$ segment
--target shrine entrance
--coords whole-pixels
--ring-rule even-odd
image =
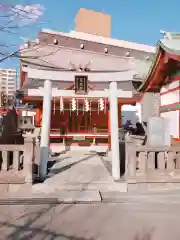
[[[99,139],[106,140],[108,145],[111,146],[112,160],[112,175],[115,180],[120,180],[119,140],[118,133],[118,98],[132,99],[132,90],[126,91],[118,88],[118,82],[123,81],[127,81],[132,80],[135,73],[134,71],[122,71],[110,73],[104,72],[102,71],[97,74],[96,72],[85,73],[86,77],[81,74],[83,73],[67,71],[63,72],[34,69],[27,68],[25,69],[28,74],[28,79],[44,79],[44,88],[32,89],[28,89],[28,96],[43,96],[42,117],[41,139],[40,148],[40,158],[39,175],[41,180],[46,179],[47,169],[47,162],[49,158],[49,138],[61,138],[65,144],[67,139],[71,139],[74,141],[79,141],[80,145],[82,140],[77,139],[77,134],[71,134],[70,132],[77,131],[83,132],[83,131],[87,132],[93,129],[92,125],[96,126],[94,133],[83,133],[85,140],[91,138],[93,141],[93,145],[99,144]],[[56,102],[58,102],[60,115],[64,115],[63,123],[69,124],[70,129],[69,133],[65,134],[51,134],[52,97],[53,98],[54,112],[56,112]],[[69,81],[72,77],[73,75],[77,81],[75,81],[74,89],[69,90],[53,88],[52,81]],[[109,89],[96,90],[89,86],[87,92],[87,84],[76,84],[79,82],[83,82],[87,83],[87,79],[88,75],[91,80],[92,84],[96,82],[100,83],[100,82],[109,84]],[[67,109],[65,106],[64,99],[72,99]],[[80,111],[79,106],[83,101],[84,108],[83,112]],[[67,110],[70,116],[66,115]],[[78,98],[84,100],[80,102]],[[81,76],[76,76],[76,74],[82,75]],[[60,121],[60,116],[57,120]]]
[[[90,112],[85,112],[82,110],[77,113],[77,111],[71,112],[69,112],[69,132],[76,133],[90,133],[91,131],[91,117]]]

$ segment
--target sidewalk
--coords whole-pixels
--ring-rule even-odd
[[[0,219],[1,239],[30,239],[35,240],[44,239],[85,240],[169,240],[176,240],[180,239],[179,217],[180,213],[180,204],[173,204],[170,202],[166,204],[159,203],[147,204],[144,200],[144,202],[135,203],[129,202],[118,204],[120,203],[106,204],[101,203],[91,204],[41,204],[18,205],[4,206],[5,205],[0,206],[0,211],[1,215]]]

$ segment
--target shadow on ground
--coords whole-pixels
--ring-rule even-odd
[[[53,167],[56,163],[61,162],[65,160],[70,158],[70,156],[65,156],[58,159],[59,156],[61,156],[61,154],[59,154],[56,156],[56,160],[51,160],[47,162],[47,173],[48,175],[49,173]],[[33,183],[35,184],[41,182],[38,176],[38,171],[39,165],[36,163],[34,163],[32,167],[32,170],[35,175],[35,178]],[[49,178],[49,177],[47,174],[47,178]]]
[[[49,224],[52,219],[55,206],[51,205],[47,208],[47,206],[44,210],[34,213],[36,212],[30,213],[28,212],[23,215],[21,215],[21,217],[7,221],[0,221],[0,230],[2,239],[4,239],[11,240],[9,239],[18,240],[33,240],[37,239],[44,240],[48,239],[49,240],[54,240],[58,239],[67,240],[95,240],[94,238],[90,238],[73,236],[62,233],[57,233],[47,229],[48,222],[44,223],[46,224],[37,223],[38,220],[42,219],[43,215],[51,211],[51,213],[49,219]],[[66,211],[74,205],[67,205],[61,212],[61,213]],[[19,221],[22,223],[14,223],[17,222]],[[37,224],[38,226],[35,225]]]
[[[153,239],[153,235],[155,230],[155,228],[151,228],[151,229],[147,231],[144,233],[137,233],[133,239],[134,240],[152,240]]]
[[[82,236],[73,235],[73,234],[69,235],[61,230],[61,224],[66,224],[66,229],[70,228],[74,225],[69,225],[70,222],[66,219],[65,215],[69,214],[74,206],[75,205],[66,205],[57,213],[56,210],[57,205],[48,205],[42,206],[37,207],[29,206],[26,207],[23,212],[17,210],[15,217],[14,216],[14,212],[8,219],[0,219],[0,239],[15,240],[37,240],[35,239],[42,240],[59,240],[57,239],[66,240],[89,240],[104,239],[98,234],[97,238],[93,237],[87,237],[87,227]],[[154,234],[155,228],[152,228],[148,230],[143,230],[136,233],[133,238],[124,239],[120,232],[117,231],[117,236],[113,235],[115,238],[112,237],[110,240],[120,239],[127,240],[153,240],[153,236]],[[54,214],[58,214],[63,218],[64,216],[64,221],[60,224],[57,220],[54,222],[53,220]],[[97,229],[92,230],[90,226],[89,231],[93,234]],[[88,221],[88,219],[84,219],[84,223]],[[127,231],[132,230],[129,227]],[[102,222],[102,230],[103,228],[103,220]],[[55,227],[52,223],[56,224]],[[81,229],[81,226],[78,227]],[[8,208],[12,208],[11,206]],[[73,222],[70,223],[73,224]]]
[[[125,170],[126,166],[126,158],[125,147],[125,143],[123,142],[121,143],[119,143],[119,150],[120,166],[120,175],[122,178],[125,174],[126,168]],[[112,176],[112,163],[111,159],[109,159],[107,160],[106,156],[104,157],[105,156],[100,156],[101,160],[103,163],[105,167],[111,176]]]
[[[56,163],[61,162],[65,160],[70,158],[70,156],[67,156],[59,159],[53,160],[48,161],[47,166],[47,168],[48,174],[52,168]]]
[[[52,168],[56,162],[54,163],[52,163],[51,167],[49,162],[48,174],[49,172],[48,177],[49,178],[55,175],[63,172],[69,169],[78,164],[88,160],[96,155],[97,154],[89,154],[88,156],[83,158],[78,161],[73,162],[73,163],[68,164],[60,168],[54,168],[54,169]],[[66,157],[69,158],[71,157]]]

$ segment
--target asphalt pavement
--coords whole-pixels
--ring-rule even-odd
[[[171,240],[179,240],[180,238],[179,218],[180,214],[180,203],[175,203],[131,203],[107,203],[85,204],[56,204],[22,205],[0,205],[0,239],[25,240],[25,239],[40,240],[51,240],[55,239],[68,240]]]

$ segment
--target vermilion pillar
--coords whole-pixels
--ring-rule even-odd
[[[118,109],[118,120],[119,122],[118,121],[119,128],[122,128],[122,104],[119,104]]]
[[[36,110],[35,123],[36,126],[39,127],[41,122],[41,111],[40,107],[37,107]]]
[[[109,150],[111,150],[111,139],[110,124],[110,111],[108,111],[108,142]],[[119,128],[122,128],[122,104],[119,104],[118,107],[118,122]]]

